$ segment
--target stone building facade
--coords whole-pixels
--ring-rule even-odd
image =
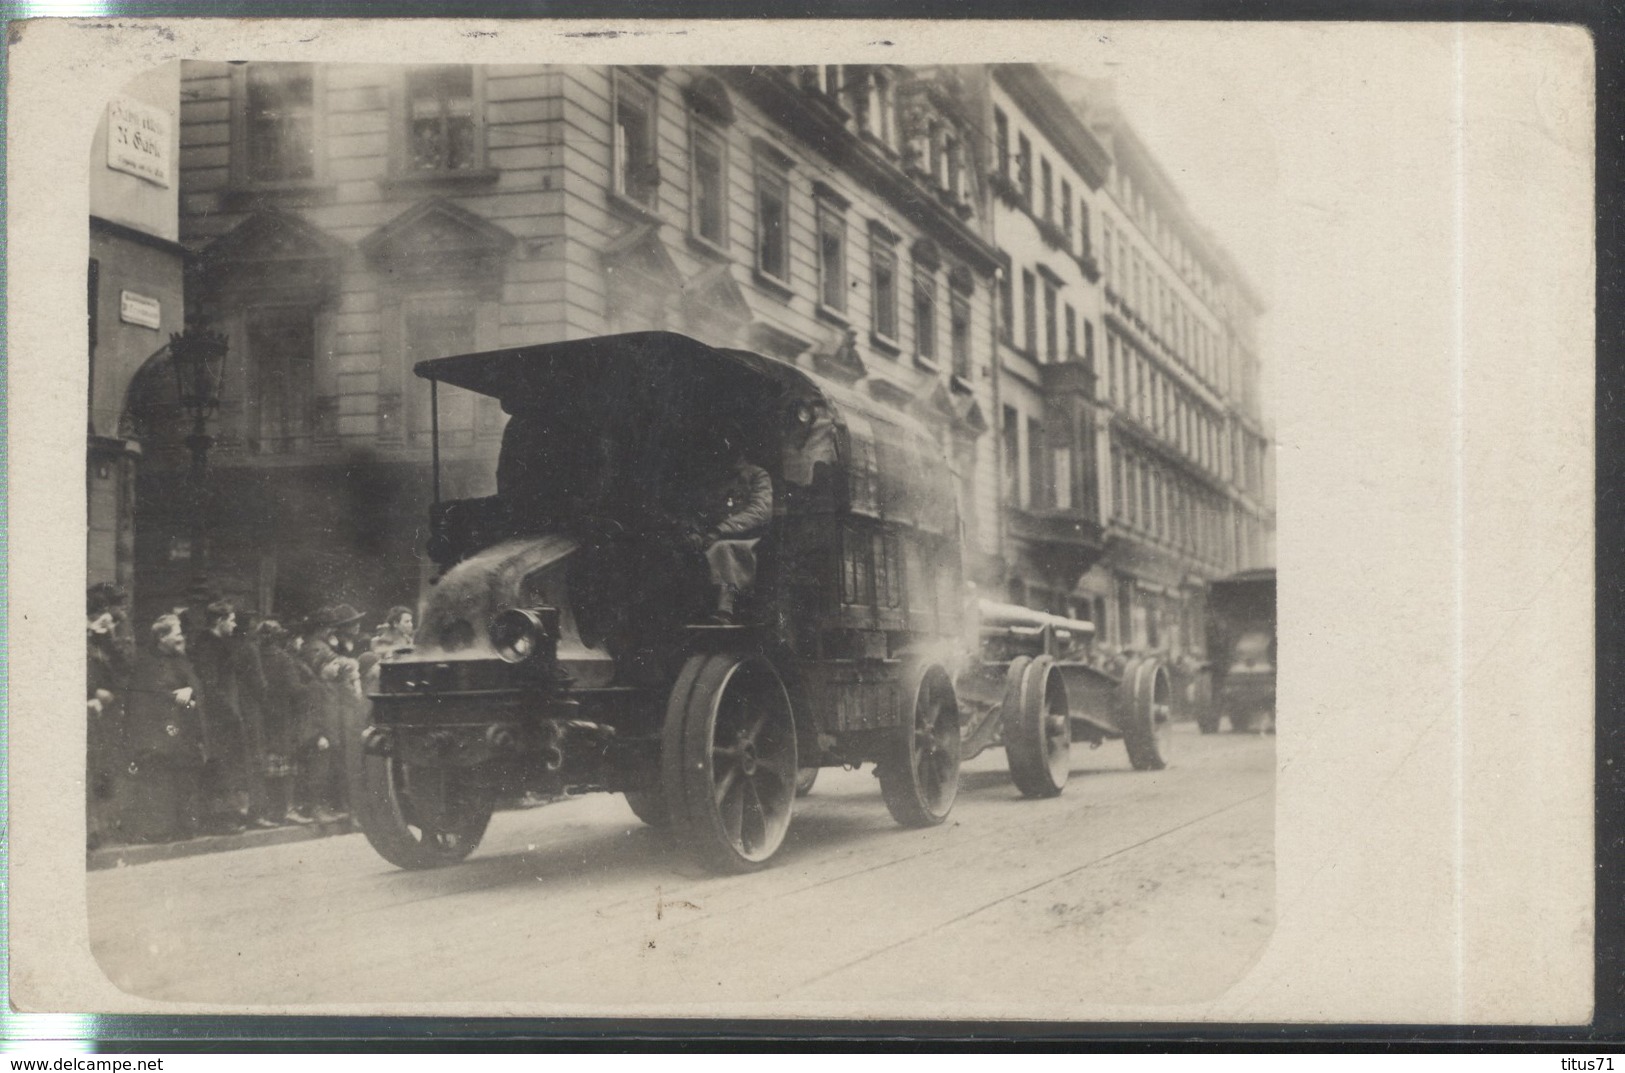
[[[1107,552],[1082,584],[1105,599],[1107,635],[1121,646],[1200,652],[1205,582],[1240,570],[1273,564],[1273,473],[1261,406],[1256,326],[1264,304],[1231,259],[1191,215],[1173,184],[1122,116],[1105,101],[1090,113],[1091,123],[1111,150],[1113,166],[1100,203],[1100,251],[1103,274],[1104,357],[1100,397],[1109,419]]]
[[[988,409],[997,253],[985,238],[985,173],[966,87],[957,72],[885,67],[750,68],[498,67],[188,63],[183,76],[181,238],[193,253],[190,299],[231,341],[230,371],[211,464],[210,566],[220,585],[269,612],[294,615],[339,597],[373,608],[410,600],[416,590],[429,482],[428,395],[410,365],[445,354],[658,327],[776,355],[852,383],[933,426],[958,466],[969,541],[988,580],[999,579]],[[445,496],[488,493],[504,420],[494,402],[445,391],[440,400]],[[157,518],[140,550],[162,588],[179,583],[162,550],[178,518]],[[147,501],[171,502],[155,478]]]
[[[374,609],[411,600],[419,585],[430,457],[427,391],[411,364],[446,354],[658,327],[772,354],[852,384],[933,427],[955,465],[971,577],[985,594],[1092,619],[1115,644],[1178,649],[1195,640],[1203,580],[1270,560],[1273,505],[1254,328],[1262,305],[1104,97],[1067,101],[1033,65],[927,67],[429,67],[425,66],[185,63],[180,80],[179,238],[189,252],[188,302],[230,339],[229,370],[211,463],[206,547],[183,549],[177,417],[156,377],[136,382],[128,409],[149,443],[134,552],[154,599],[169,599],[202,554],[216,585],[269,612],[293,617],[338,599]],[[505,417],[493,402],[446,390],[440,397],[444,496],[487,494]]]
[[[87,582],[112,582],[136,592],[137,475],[145,465],[141,444],[125,417],[130,386],[143,370],[163,366],[168,338],[183,327],[183,268],[185,251],[178,241],[179,125],[177,114],[180,64],[169,64],[143,74],[107,105],[90,148],[89,259],[87,269],[89,360],[87,467]],[[172,380],[168,397],[176,398]]]

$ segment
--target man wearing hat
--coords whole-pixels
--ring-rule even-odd
[[[111,834],[115,773],[123,766],[121,760],[125,705],[131,664],[115,630],[128,598],[122,589],[105,581],[91,586],[87,591],[87,761],[86,774],[87,848],[95,849]]]
[[[728,425],[714,443],[712,483],[688,538],[691,546],[705,555],[712,583],[717,586],[718,600],[713,622],[722,625],[732,624],[737,594],[750,590],[754,583],[757,564],[755,549],[771,522],[773,511],[773,485],[768,473],[745,458],[742,430]]]
[[[351,605],[342,603],[322,608],[310,619],[302,656],[320,682],[315,694],[321,701],[321,733],[304,743],[300,757],[305,767],[306,784],[318,819],[331,820],[338,818],[332,813],[344,811],[345,748],[349,745],[344,727],[352,724],[366,703],[361,684],[364,675],[378,657],[363,648],[360,639],[360,623],[364,616]]]
[[[216,827],[230,831],[248,826],[273,827],[278,824],[268,816],[258,751],[258,718],[264,691],[263,675],[257,657],[238,639],[236,606],[227,601],[213,601],[204,608],[202,627],[190,644],[190,658],[204,692],[203,722],[210,754],[205,773],[206,785],[216,805]]]

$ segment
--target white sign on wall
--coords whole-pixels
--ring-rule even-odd
[[[118,98],[108,103],[107,167],[137,176],[166,188],[171,186],[171,114],[162,108],[129,98]]]
[[[134,324],[154,329],[160,328],[162,311],[160,301],[155,298],[127,290],[121,292],[120,315],[123,322]]]

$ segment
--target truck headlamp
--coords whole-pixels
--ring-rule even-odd
[[[531,658],[545,646],[557,640],[559,620],[558,609],[549,607],[532,608],[510,608],[499,613],[491,622],[489,632],[494,649],[501,659],[510,663],[521,663]]]

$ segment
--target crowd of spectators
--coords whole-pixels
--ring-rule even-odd
[[[346,814],[345,750],[356,746],[380,658],[412,644],[413,619],[409,608],[393,607],[368,641],[363,635],[364,615],[344,603],[327,606],[297,624],[259,616],[220,598],[174,608],[147,623],[131,624],[124,592],[104,582],[87,592],[87,833],[89,848],[112,843],[161,842],[261,828],[341,821]]]

